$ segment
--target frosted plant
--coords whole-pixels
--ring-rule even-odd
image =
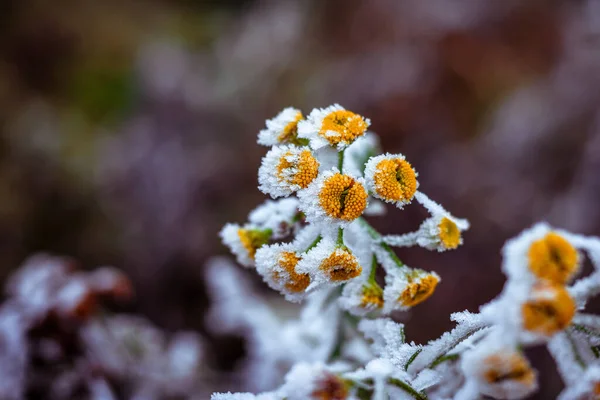
[[[470,227],[467,221],[454,216],[419,190],[416,171],[401,153],[377,155],[377,137],[366,130],[371,121],[336,105],[312,111],[305,121],[298,110],[286,109],[259,134],[259,144],[272,145],[259,170],[259,189],[275,198],[286,197],[260,205],[243,225],[227,224],[220,236],[244,266],[255,269],[270,287],[290,301],[303,303],[297,318],[280,316],[249,288],[235,267],[220,259],[208,268],[214,302],[210,325],[222,331],[243,333],[249,340],[249,360],[243,369],[244,388],[260,393],[214,393],[213,400],[376,399],[524,399],[538,390],[538,375],[524,354],[525,347],[547,345],[566,386],[558,398],[565,400],[600,398],[600,317],[582,312],[589,298],[600,293],[600,239],[574,234],[540,222],[504,244],[502,268],[508,279],[501,293],[476,313],[461,312],[450,315],[456,327],[424,345],[406,341],[404,325],[387,317],[393,311],[410,309],[430,297],[441,280],[436,272],[405,266],[391,247],[417,246],[436,251],[454,250],[463,243],[462,232]],[[385,202],[401,210],[414,199],[431,214],[415,232],[382,236],[364,217],[383,213]],[[586,258],[595,266],[589,276],[579,277]],[[382,286],[376,278],[380,269],[385,273]]]

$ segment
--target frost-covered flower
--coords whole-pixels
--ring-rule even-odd
[[[405,310],[418,304],[429,298],[434,292],[441,279],[435,272],[429,272],[418,269],[411,269],[407,267],[388,271],[385,278],[386,284],[384,290],[384,308],[385,312],[390,312],[394,310]]]
[[[238,262],[244,266],[249,267],[254,266],[255,251],[270,241],[272,231],[269,229],[263,229],[257,226],[248,224],[242,227],[240,225],[228,223],[223,228],[220,233],[222,241],[236,256]]]
[[[274,198],[288,196],[298,190],[306,188],[318,176],[319,163],[313,155],[308,147],[300,147],[292,145],[276,146],[269,151],[263,159],[258,174],[259,188],[263,193],[268,194]]]
[[[341,296],[338,301],[339,306],[356,316],[363,316],[380,311],[384,306],[383,290],[376,282],[357,278],[351,281],[345,285]]]
[[[349,382],[340,377],[340,373],[347,369],[345,365],[333,366],[328,366],[322,363],[299,363],[294,366],[286,376],[284,385],[279,390],[279,394],[284,398],[290,400],[343,400],[348,398],[350,389]]]
[[[298,136],[309,140],[312,148],[316,150],[326,146],[331,146],[341,150],[347,147],[364,134],[370,124],[370,120],[345,109],[337,104],[335,104],[324,109],[313,109],[307,119],[303,120],[298,123]]]
[[[560,284],[565,284],[579,271],[581,258],[575,246],[562,234],[555,231],[546,223],[539,223],[526,230],[516,237],[508,241],[503,250],[504,259],[503,268],[509,277],[516,279],[532,281],[541,279]]]
[[[374,157],[371,157],[366,164],[365,171],[365,177],[367,186],[370,192],[377,198],[393,204],[400,208],[411,202],[418,188],[417,174],[411,165],[402,154],[385,154]]]
[[[499,335],[490,335],[471,350],[465,352],[462,358],[461,367],[467,381],[466,387],[458,398],[480,398],[476,395],[471,397],[466,394],[470,391],[483,394],[495,399],[522,399],[534,392],[537,388],[537,377],[535,372],[524,355],[505,342]]]
[[[248,215],[249,223],[258,226],[262,229],[269,229],[273,232],[272,239],[282,239],[290,234],[294,225],[300,218],[300,213],[298,209],[298,199],[293,197],[274,200],[267,200],[252,211]]]
[[[256,255],[256,265],[257,271],[263,278],[266,283],[272,288],[281,292],[289,301],[296,302],[301,301],[305,296],[305,291],[310,283],[310,276],[306,273],[298,273],[296,269],[299,262],[302,258],[293,245],[289,244],[275,244],[271,245],[266,245],[257,250]]]
[[[389,235],[384,237],[384,242],[393,246],[406,247],[417,245],[432,250],[443,251],[455,249],[463,243],[462,232],[469,228],[469,224],[467,220],[454,217],[440,205],[429,199],[426,195],[421,192],[417,192],[414,197],[430,212],[431,216],[423,222],[417,231],[401,235]]]
[[[302,273],[309,273],[311,280],[310,289],[326,284],[334,285],[343,283],[360,275],[362,271],[362,267],[357,258],[347,247],[338,245],[335,241],[328,237],[324,237],[315,247],[307,252],[297,266],[297,272]]]
[[[322,174],[305,189],[298,192],[300,203],[299,207],[305,214],[308,221],[312,223],[326,225],[333,229],[339,226],[346,226],[351,222],[362,215],[367,205],[367,193],[364,186],[364,180],[361,178],[356,178],[349,175],[340,173],[337,169],[333,169]]]
[[[283,109],[275,118],[266,121],[266,129],[260,130],[258,137],[258,144],[266,146],[272,146],[285,143],[298,144],[298,123],[302,120],[303,116],[301,111],[291,107]]]
[[[521,306],[523,328],[530,332],[544,336],[550,336],[557,332],[566,328],[570,323],[576,311],[576,304],[564,286],[542,281],[533,286],[529,299]]]

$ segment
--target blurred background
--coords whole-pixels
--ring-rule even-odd
[[[242,339],[216,337],[207,332],[203,317],[209,304],[203,280],[203,264],[209,256],[226,253],[216,234],[226,221],[244,222],[249,211],[265,199],[257,189],[257,169],[266,149],[256,145],[256,136],[266,120],[288,105],[305,111],[335,103],[369,117],[385,151],[404,153],[419,173],[420,188],[456,215],[470,219],[472,227],[459,251],[439,254],[416,248],[397,252],[408,265],[437,271],[444,280],[432,298],[401,319],[408,323],[408,339],[425,342],[453,326],[447,317],[452,311],[473,310],[497,295],[503,286],[499,250],[505,240],[539,220],[586,234],[600,234],[600,6],[599,0],[505,0],[501,1],[395,0],[220,0],[102,0],[2,0],[0,8],[0,282],[30,254],[41,251],[73,257],[85,267],[116,265],[130,277],[136,296],[123,310],[141,314],[166,331],[186,329],[201,332],[211,344],[207,362],[217,371],[228,371],[245,352]],[[427,214],[415,206],[372,221],[384,233],[400,233],[415,229]],[[541,372],[542,398],[552,398],[562,387],[545,350],[534,349],[531,354]]]

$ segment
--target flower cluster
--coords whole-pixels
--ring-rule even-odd
[[[405,266],[390,246],[416,246],[439,251],[454,249],[462,244],[462,234],[469,222],[455,217],[418,190],[417,172],[401,153],[377,155],[377,137],[367,129],[371,121],[336,105],[312,111],[305,120],[301,112],[290,107],[275,117],[259,135],[259,143],[271,146],[259,170],[259,189],[278,201],[270,200],[251,212],[246,225],[227,224],[220,234],[242,265],[255,268],[269,286],[282,293],[289,302],[305,302],[297,318],[286,319],[269,309],[249,287],[243,284],[238,271],[225,261],[217,261],[208,269],[214,302],[211,325],[225,332],[243,332],[251,343],[247,368],[244,372],[246,386],[259,393],[214,393],[212,400],[397,399],[473,400],[482,398],[523,399],[538,389],[538,375],[524,354],[525,347],[546,344],[567,386],[558,398],[565,400],[600,399],[600,317],[581,312],[590,297],[600,293],[600,239],[561,231],[541,222],[505,243],[502,268],[508,279],[501,294],[474,314],[466,311],[451,315],[455,328],[424,345],[406,341],[404,325],[387,317],[392,311],[409,309],[432,295],[441,278],[435,273]],[[386,202],[401,209],[414,199],[431,214],[416,231],[398,235],[382,235],[367,222],[365,216],[382,214]],[[587,259],[594,265],[594,272],[575,281]],[[386,273],[378,282],[379,269]]]
[[[212,395],[214,400],[349,399],[401,399],[474,400],[482,398],[505,399],[523,399],[538,390],[538,375],[523,352],[526,347],[544,344],[554,358],[566,387],[558,398],[562,400],[583,400],[600,398],[600,317],[581,312],[589,298],[600,293],[600,239],[574,234],[539,223],[504,245],[502,268],[508,278],[503,291],[498,297],[482,307],[477,314],[467,312],[455,313],[451,317],[457,324],[453,330],[424,345],[406,342],[403,325],[388,318],[365,318],[358,320],[338,310],[337,318],[328,317],[330,330],[338,333],[336,342],[325,336],[325,328],[315,342],[334,350],[325,356],[309,351],[294,356],[290,361],[291,367],[280,386],[258,395],[246,393]],[[580,272],[587,257],[595,269],[592,273],[574,280]],[[336,306],[322,301],[318,305],[329,313]],[[283,334],[271,332],[269,339],[277,341]],[[314,310],[315,299],[311,296],[308,302]],[[296,329],[298,341],[302,336],[301,329]],[[321,322],[319,328],[328,324]]]
[[[432,295],[441,278],[436,273],[408,267],[402,263],[390,246],[419,246],[432,250],[444,251],[457,248],[462,242],[462,232],[468,228],[468,222],[453,216],[419,190],[418,173],[402,154],[378,154],[378,138],[368,130],[371,120],[337,105],[314,110],[305,118],[300,110],[287,108],[266,123],[266,128],[258,134],[258,143],[270,147],[258,171],[258,188],[272,198],[250,213],[248,222],[242,225],[228,223],[221,232],[222,240],[236,256],[239,263],[247,267],[254,267],[270,287],[282,293],[289,301],[300,302],[313,292],[330,291],[336,297],[338,306],[356,316],[388,314],[395,310],[405,310],[420,303]],[[426,208],[431,215],[417,231],[400,235],[383,236],[366,221],[365,216],[380,214],[385,211],[384,202],[401,209],[414,199]],[[386,271],[383,288],[376,280],[379,265]]]

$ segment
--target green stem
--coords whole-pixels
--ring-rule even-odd
[[[312,249],[322,240],[322,236],[320,234],[310,245],[304,252],[305,253]]]
[[[343,228],[339,227],[338,230],[337,243],[336,243],[338,247],[342,247],[344,246],[343,235]]]
[[[581,367],[585,368],[586,364],[581,356],[573,339],[567,330],[564,331],[566,337],[570,344],[574,357],[576,361]]]
[[[431,365],[431,368],[433,368],[442,363],[446,361],[453,361],[459,358],[459,354],[448,354],[450,355],[445,355],[437,358]]]
[[[345,150],[343,150],[338,152],[338,168],[341,174],[342,172],[343,174],[343,166],[344,156]]]
[[[442,354],[437,357],[427,368],[432,368],[438,365],[443,361],[450,360],[452,355],[446,354],[451,351],[459,344],[470,337],[477,332],[487,327],[481,327],[467,333],[456,340],[449,349]]]
[[[398,379],[394,378],[390,378],[388,382],[390,384],[396,386],[400,388],[414,397],[415,399],[420,400],[426,400],[428,399],[426,395],[426,394],[419,392],[412,387],[408,384]]]
[[[414,352],[408,360],[404,367],[405,371],[407,371],[409,367],[416,358],[422,351],[424,349],[420,348]]]
[[[371,269],[368,281],[370,283],[376,283],[376,278],[377,264],[377,260],[375,255],[373,254],[372,258]]]

